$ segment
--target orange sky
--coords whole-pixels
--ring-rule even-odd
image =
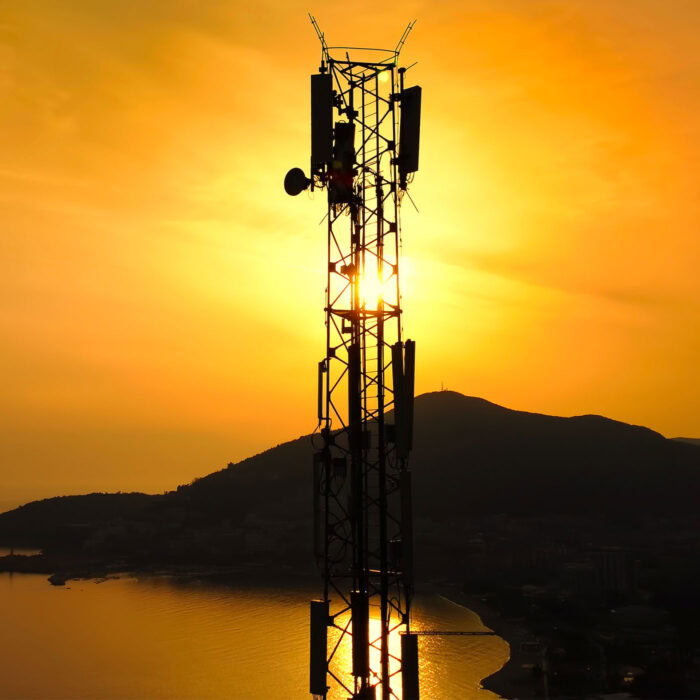
[[[323,352],[324,196],[287,198],[280,183],[288,167],[308,164],[308,75],[317,69],[320,51],[301,2],[30,0],[4,8],[0,21],[0,198],[4,228],[0,237],[0,360],[3,370],[0,502],[60,493],[119,489],[161,491],[307,431],[315,425],[315,367]],[[393,46],[410,18],[419,20],[404,50],[404,63],[419,62],[409,75],[424,88],[421,166],[411,193],[421,212],[403,207],[406,329],[418,341],[418,392],[451,388],[520,409],[559,414],[599,413],[675,435],[700,436],[700,203],[700,52],[700,4],[695,0],[474,0],[470,2],[412,2],[379,12],[374,2],[353,3],[354,18],[339,3],[310,5],[331,43]]]

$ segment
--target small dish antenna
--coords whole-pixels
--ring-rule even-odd
[[[284,188],[287,194],[291,196],[295,196],[299,194],[304,190],[307,189],[311,182],[306,176],[301,168],[296,167],[289,170],[284,179]]]

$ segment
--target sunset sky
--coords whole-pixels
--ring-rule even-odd
[[[309,167],[309,74],[318,70],[319,45],[305,12],[314,12],[330,43],[394,47],[409,19],[419,19],[402,54],[412,82],[423,85],[422,163],[411,193],[420,211],[403,209],[405,328],[417,342],[417,393],[448,388],[523,410],[565,415],[596,413],[651,427],[668,436],[700,436],[700,95],[699,0],[478,0],[392,4],[377,10],[379,3],[97,0],[31,0],[4,4],[0,19],[0,261],[0,360],[2,368],[0,464],[0,502],[14,503],[42,496],[98,490],[163,491],[315,428],[315,365],[324,353],[323,310],[325,263],[324,195],[286,197],[281,182],[290,166]]]

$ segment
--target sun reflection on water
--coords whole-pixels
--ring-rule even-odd
[[[337,677],[351,689],[353,680],[351,673],[352,663],[351,635],[346,634],[341,641],[330,668]],[[373,674],[377,674],[381,665],[380,650],[381,623],[378,606],[370,606],[369,630],[371,646],[370,651],[370,668]],[[396,628],[389,634],[389,675],[396,673],[392,678],[391,689],[395,697],[402,698],[401,681],[398,662],[401,646],[400,630]],[[329,635],[329,645],[336,645],[341,636],[341,629],[331,628]],[[334,687],[328,695],[329,700],[345,698],[345,693]],[[349,619],[349,614],[338,617],[336,622],[339,627],[344,629]],[[376,685],[376,697],[381,698],[381,683]]]
[[[419,638],[419,674],[422,697],[452,699],[450,688],[455,687],[462,689],[461,698],[475,700],[499,697],[480,687],[480,681],[489,673],[493,673],[505,663],[509,655],[507,642],[497,637],[440,637],[427,636]],[[413,631],[437,630],[448,631],[466,630],[479,631],[486,629],[474,613],[440,596],[419,596],[414,606],[411,625]],[[351,689],[353,686],[351,636],[347,633],[341,641],[330,667],[331,671]],[[400,629],[394,629],[389,637],[391,689],[393,698],[402,699],[401,678],[399,663],[401,644]],[[378,606],[370,606],[370,638],[373,643],[370,652],[370,668],[375,673],[380,669],[380,619]],[[331,680],[328,700],[345,700],[349,696]],[[329,633],[329,645],[337,644],[341,636],[340,629],[330,628]],[[344,628],[350,618],[347,614],[337,619],[338,626]],[[376,699],[381,698],[381,683],[376,685]]]

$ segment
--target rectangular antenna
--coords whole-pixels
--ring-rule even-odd
[[[418,637],[414,632],[401,635],[402,680],[403,700],[419,700],[420,696],[419,689]]]
[[[330,203],[335,204],[348,203],[352,201],[353,191],[353,167],[355,159],[354,137],[355,133],[355,124],[351,122],[336,122],[335,126],[332,165],[330,169],[330,179],[328,193]]]
[[[407,448],[412,450],[413,434],[414,400],[415,382],[415,341],[407,340],[405,344],[404,385],[404,398],[406,410],[406,416],[405,420],[407,435]]]
[[[352,631],[352,671],[353,675],[361,677],[367,675],[369,668],[369,606],[367,593],[356,591],[351,592]]]
[[[399,146],[399,161],[400,185],[402,189],[406,189],[406,174],[418,171],[419,158],[421,102],[422,90],[420,86],[413,86],[402,90],[400,99],[401,109],[400,137]]]
[[[332,134],[333,96],[331,75],[327,73],[311,75],[311,176],[324,171],[326,164],[332,159]]]
[[[316,452],[313,456],[313,547],[315,556],[321,558],[324,554],[322,542],[323,529],[323,518],[324,514],[323,510],[322,499],[323,477],[328,478],[328,469],[330,461],[327,454],[323,452]]]
[[[329,614],[329,600],[311,600],[310,605],[310,679],[309,688],[311,694],[325,697],[327,692],[327,663],[326,659],[327,645],[327,633]]]

